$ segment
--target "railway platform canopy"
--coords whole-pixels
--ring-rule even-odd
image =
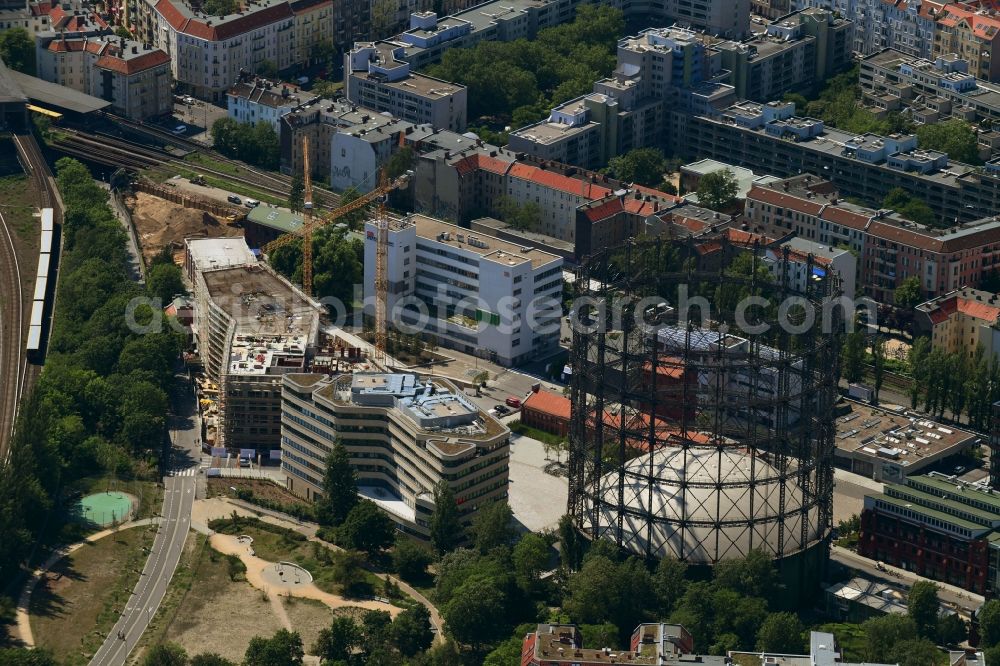
[[[10,77],[28,99],[50,109],[55,109],[73,114],[84,115],[93,113],[105,109],[110,106],[111,102],[86,94],[58,84],[42,80],[36,77],[11,70],[7,70]]]
[[[0,59],[0,127],[19,129],[26,125],[26,107],[28,99],[24,92],[15,80],[12,72]]]

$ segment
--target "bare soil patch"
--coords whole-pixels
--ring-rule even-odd
[[[242,230],[228,225],[210,214],[198,209],[187,208],[143,192],[137,192],[134,197],[130,198],[126,202],[132,212],[143,255],[147,262],[168,245],[176,248],[188,237],[205,237],[209,238],[242,236]]]
[[[306,500],[297,496],[273,482],[255,479],[221,478],[207,478],[208,488],[207,497],[225,496],[234,497],[237,495],[230,488],[245,489],[253,492],[254,497],[289,504],[305,504]]]

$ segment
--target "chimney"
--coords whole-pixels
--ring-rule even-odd
[[[132,54],[136,54],[138,53],[138,49],[137,45],[133,45],[132,48]]]

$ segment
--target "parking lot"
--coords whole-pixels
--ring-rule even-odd
[[[220,118],[226,117],[228,113],[226,109],[200,100],[191,99],[189,103],[174,103],[174,112],[172,118],[160,124],[173,132],[183,124],[186,128],[184,132],[177,135],[211,145],[211,136],[209,131],[213,123]]]

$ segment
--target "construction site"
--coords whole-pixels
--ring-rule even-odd
[[[136,190],[133,196],[126,198],[125,202],[131,212],[144,260],[148,263],[165,248],[169,248],[173,252],[181,250],[185,239],[194,237],[213,238],[242,236],[242,230],[229,224],[223,215],[216,216],[204,210],[169,201],[154,194]]]
[[[591,300],[576,313],[580,322],[572,327],[569,513],[584,535],[609,540],[638,555],[651,558],[675,557],[697,567],[743,557],[756,548],[775,559],[789,590],[810,595],[824,569],[832,519],[836,382],[843,312],[830,307],[823,326],[818,317],[826,301],[840,293],[837,279],[815,270],[803,293],[791,290],[786,277],[774,278],[761,269],[762,248],[729,246],[725,237],[716,242],[722,252],[704,253],[704,242],[643,241],[601,251],[577,270],[574,296]],[[756,307],[739,312],[747,297],[756,298]],[[673,306],[691,294],[692,308]],[[809,326],[807,309],[818,316]]]

